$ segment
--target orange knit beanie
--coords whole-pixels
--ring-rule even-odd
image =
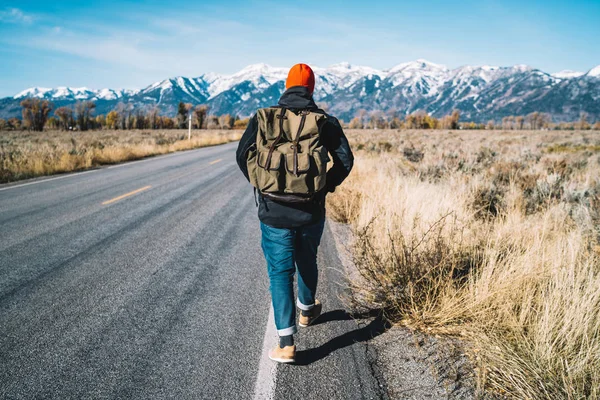
[[[311,94],[313,93],[315,84],[315,78],[314,74],[312,70],[308,65],[300,63],[295,65],[290,69],[286,82],[286,89],[295,86],[303,86],[308,88]]]

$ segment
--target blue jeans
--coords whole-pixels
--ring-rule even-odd
[[[298,228],[274,228],[261,222],[262,240],[262,247],[267,263],[275,323],[279,336],[284,336],[296,333],[296,312],[294,302],[294,291],[293,284],[295,271],[298,270],[298,298],[296,305],[302,310],[310,310],[314,305],[318,278],[317,261],[317,253],[324,227],[325,219],[323,218],[319,223]]]

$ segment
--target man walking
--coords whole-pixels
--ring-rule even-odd
[[[297,64],[290,69],[286,82],[286,89],[276,106],[258,110],[251,120],[239,143],[236,155],[238,165],[246,177],[252,184],[258,197],[258,213],[262,234],[262,249],[266,258],[275,323],[279,337],[279,345],[270,351],[269,357],[276,362],[294,363],[296,350],[292,335],[297,332],[295,306],[301,310],[298,326],[305,327],[313,323],[321,313],[321,303],[315,298],[318,277],[317,254],[325,222],[325,195],[332,191],[347,177],[353,165],[353,156],[339,121],[318,108],[313,99],[315,77],[311,68],[305,64]],[[297,269],[298,298],[294,301],[293,279]],[[333,165],[327,171],[327,163],[333,159]]]

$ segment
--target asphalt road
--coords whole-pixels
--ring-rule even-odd
[[[279,399],[379,398],[378,384],[371,374],[364,342],[373,327],[360,327],[344,312],[338,296],[343,278],[331,232],[327,227],[320,250],[320,297],[324,303],[322,323],[302,330],[297,337],[299,365],[264,365],[264,343],[276,341],[268,327],[270,301],[265,263],[260,248],[260,232],[251,188],[238,170],[233,157],[237,142],[52,178],[0,186],[0,399],[40,398],[233,399],[256,398],[258,393]]]

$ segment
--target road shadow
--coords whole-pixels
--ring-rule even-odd
[[[332,321],[355,320],[375,317],[365,326],[343,334],[330,340],[318,347],[310,349],[298,351],[296,354],[296,365],[309,365],[326,357],[334,351],[350,346],[358,342],[365,342],[383,333],[392,326],[384,318],[381,310],[375,310],[364,313],[349,313],[343,310],[333,310],[322,315],[313,325],[316,325]]]
[[[342,309],[337,309],[322,314],[311,326],[314,326],[322,324],[333,321],[356,320],[360,320],[364,319],[375,318],[382,314],[381,310],[377,309],[361,312],[350,313]]]

